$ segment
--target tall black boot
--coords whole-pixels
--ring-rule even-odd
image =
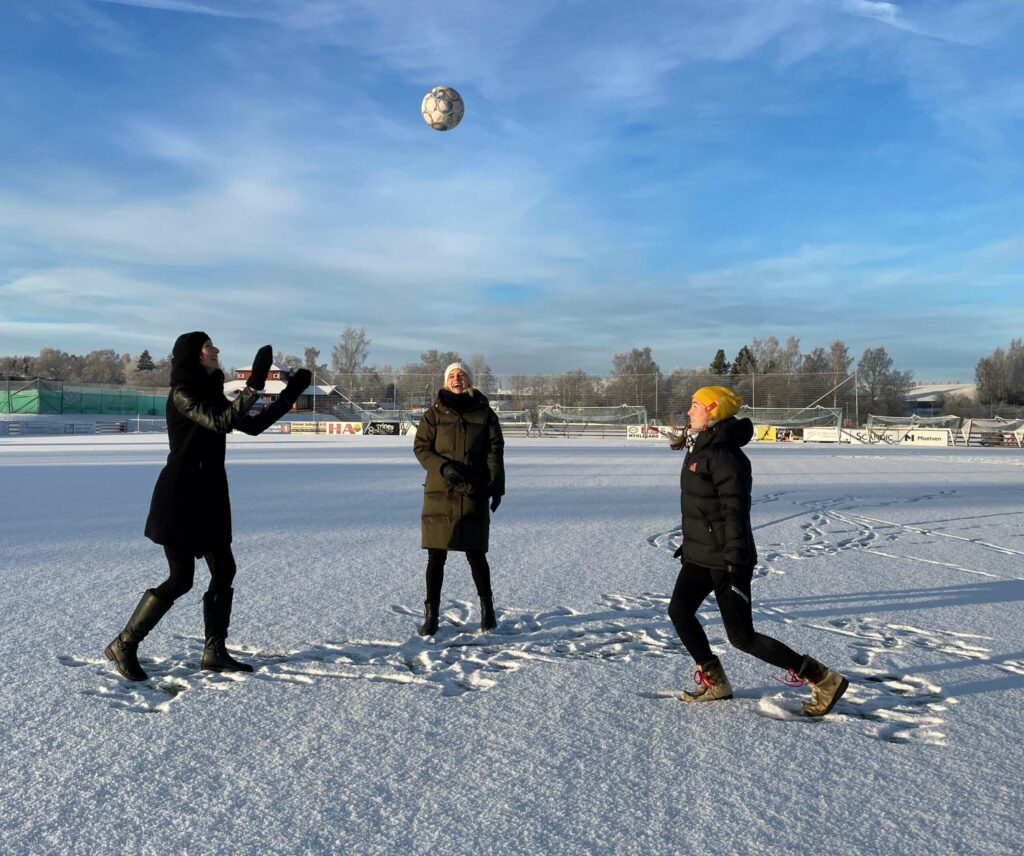
[[[493,602],[493,596],[490,594],[480,596],[481,620],[480,628],[481,632],[486,632],[495,629],[497,625]]]
[[[433,636],[438,631],[438,620],[439,604],[428,601],[424,601],[424,622],[418,630],[418,634],[422,636]]]
[[[142,669],[137,658],[138,645],[163,617],[173,604],[173,601],[166,601],[158,597],[152,589],[148,589],[144,593],[124,629],[106,648],[104,653],[108,660],[113,662],[121,675],[130,681],[139,681],[146,680],[148,676]]]
[[[203,597],[203,607],[205,630],[205,645],[201,665],[201,669],[221,672],[254,672],[253,666],[233,659],[227,651],[225,645],[231,614],[233,595],[233,588],[222,591],[207,591]]]

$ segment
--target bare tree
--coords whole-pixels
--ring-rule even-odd
[[[816,347],[810,352],[803,355],[800,367],[800,373],[805,374],[827,374],[830,370],[831,363],[828,354],[823,347]]]
[[[363,370],[368,356],[371,340],[366,334],[365,326],[361,326],[358,330],[352,326],[346,326],[337,344],[332,346],[332,371],[351,375]]]
[[[322,364],[318,362],[321,351],[313,346],[304,347],[304,367],[314,374],[323,374],[326,370],[326,364]]]
[[[71,380],[77,378],[77,372],[74,362],[77,358],[63,351],[52,348],[42,348],[38,356],[35,360],[33,368],[37,376],[48,379],[54,379]]]
[[[860,387],[866,398],[867,413],[877,415],[902,415],[906,408],[906,395],[912,385],[912,371],[894,371],[892,359],[883,347],[873,349],[866,349],[858,365],[858,380]]]
[[[778,339],[772,335],[764,339],[753,339],[750,346],[757,372],[761,374],[773,374],[779,371],[782,358],[782,351]]]
[[[111,349],[91,351],[82,360],[79,379],[85,383],[123,384],[125,379],[124,371],[119,356]]]
[[[649,415],[655,417],[661,403],[660,399],[662,372],[653,358],[650,347],[632,348],[630,352],[613,355],[613,369],[614,377],[609,385],[608,392],[613,404],[626,404],[646,407]]]
[[[845,376],[849,375],[853,360],[845,343],[840,340],[835,340],[830,344],[829,357],[830,365],[829,370],[839,376]]]
[[[799,371],[801,358],[800,343],[800,339],[792,335],[788,337],[785,345],[780,352],[778,369],[781,373],[789,375],[795,374]]]
[[[1007,351],[1000,347],[995,349],[991,355],[979,359],[975,373],[979,402],[983,404],[1024,404],[1024,339],[1013,339]]]
[[[482,355],[474,355],[470,360],[469,366],[472,377],[473,386],[484,394],[489,395],[495,391],[497,386],[493,372]]]

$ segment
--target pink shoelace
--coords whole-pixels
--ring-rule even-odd
[[[695,672],[693,677],[695,684],[699,687],[703,687],[710,690],[713,686],[701,669],[699,667]]]
[[[791,669],[788,669],[786,675],[782,678],[775,678],[776,681],[792,688],[796,688],[804,686],[806,682],[797,675],[795,670]]]

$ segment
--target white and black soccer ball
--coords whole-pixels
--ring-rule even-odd
[[[445,86],[433,87],[424,97],[421,106],[421,111],[425,122],[437,131],[446,131],[455,128],[461,120],[464,114],[464,102],[460,94],[453,88]]]

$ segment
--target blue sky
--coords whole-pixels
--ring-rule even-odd
[[[649,345],[662,369],[705,365],[720,346],[730,357],[753,338],[798,336],[805,351],[843,338],[854,355],[880,345],[920,379],[971,379],[978,358],[1024,334],[1024,8],[1020,0],[801,0],[489,2],[362,0],[5,0],[0,59],[0,354],[35,353],[46,345],[80,353],[99,348],[164,355],[178,332],[205,328],[222,348],[225,364],[241,366],[264,341],[290,354],[314,344],[326,357],[345,325],[366,326],[372,363],[400,365],[429,348],[484,355],[496,371],[610,371],[612,354]],[[457,87],[468,105],[463,123],[451,133],[433,132],[418,115],[422,93],[438,83]]]

